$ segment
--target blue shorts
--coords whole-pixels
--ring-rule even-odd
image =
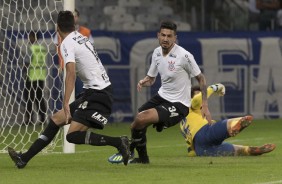
[[[227,119],[221,121],[219,121],[211,125],[208,124],[202,127],[196,134],[194,138],[194,145],[195,151],[197,156],[233,156],[235,152],[233,145],[229,143],[223,143],[223,141],[229,137],[230,137],[227,130]]]

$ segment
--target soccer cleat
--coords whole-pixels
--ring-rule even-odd
[[[15,164],[15,166],[19,169],[21,169],[25,167],[27,163],[23,161],[22,161],[21,157],[21,153],[22,152],[18,153],[13,149],[14,148],[8,147],[8,151],[9,155]]]
[[[265,153],[268,153],[272,151],[276,148],[276,145],[274,144],[266,144],[262,146],[251,146],[249,147],[249,151],[250,155],[257,156],[257,155],[261,155]]]
[[[245,116],[240,119],[234,126],[230,128],[229,133],[230,136],[232,137],[236,135],[240,132],[245,128],[250,125],[253,119],[253,116],[249,115],[247,116]]]
[[[110,163],[114,163],[118,164],[123,162],[123,158],[121,154],[119,153],[117,153],[113,155],[108,158],[108,160]]]
[[[136,158],[129,160],[129,162],[127,163],[132,164],[149,164],[149,157],[145,157],[147,158],[139,159],[141,158]]]
[[[112,163],[118,164],[123,162],[123,158],[121,154],[122,153],[117,153],[113,155],[108,158],[108,160],[111,164]],[[135,152],[131,153],[129,159],[133,159],[134,157],[134,153]]]
[[[120,137],[121,139],[121,144],[119,148],[118,149],[119,152],[122,156],[124,165],[127,165],[128,164],[128,160],[130,155],[129,144],[129,140],[127,136],[122,136]]]

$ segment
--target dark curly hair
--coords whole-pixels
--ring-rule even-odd
[[[58,15],[57,21],[57,25],[62,32],[71,32],[75,30],[75,26],[73,13],[70,11],[60,11]]]
[[[169,20],[163,20],[160,25],[160,30],[163,29],[168,29],[172,30],[176,33],[177,30],[177,26],[173,21]]]

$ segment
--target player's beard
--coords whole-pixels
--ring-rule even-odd
[[[168,42],[167,41],[165,45],[163,41],[161,45],[163,52],[163,53],[167,53],[166,54],[170,51],[173,46],[173,44],[171,44]]]

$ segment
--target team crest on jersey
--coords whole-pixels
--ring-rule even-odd
[[[169,70],[172,71],[175,69],[175,65],[174,67],[175,61],[168,61],[169,66],[168,67]]]

